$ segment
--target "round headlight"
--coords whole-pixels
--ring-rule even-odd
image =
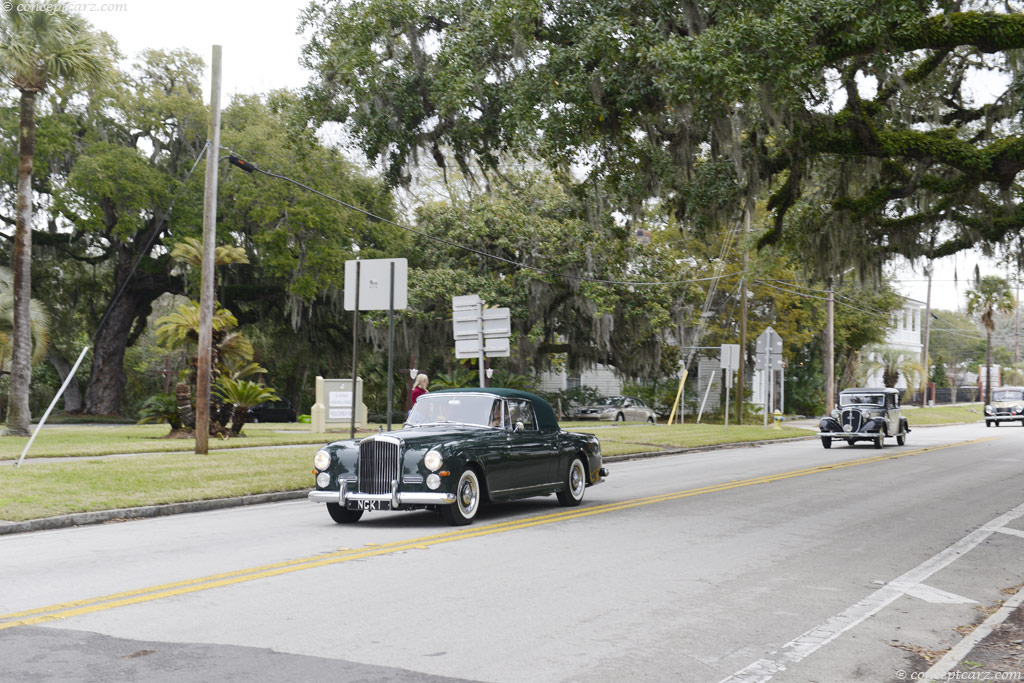
[[[330,483],[330,475],[326,472],[321,472],[317,475],[316,480],[317,486],[320,488],[327,488]]]
[[[324,450],[318,450],[314,457],[314,467],[317,469],[322,471],[327,469],[330,465],[331,459],[330,454]]]
[[[441,454],[435,450],[429,450],[424,457],[424,464],[427,469],[431,471],[437,471],[441,467],[443,460]]]
[[[1024,413],[1024,405],[1016,405],[1014,408],[1014,412],[1018,414]]]
[[[435,473],[429,474],[426,479],[426,484],[428,488],[432,490],[436,490],[440,486],[441,482],[440,476]]]
[[[831,412],[831,416],[836,419],[840,419],[839,418],[841,414],[840,411],[836,408],[834,408]]]
[[[986,405],[984,409],[985,413],[985,414],[990,415],[993,413],[993,409],[991,405]]]

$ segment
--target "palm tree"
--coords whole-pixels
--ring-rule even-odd
[[[231,422],[231,433],[238,435],[248,419],[248,409],[268,401],[281,400],[273,389],[269,388],[248,380],[238,380],[222,377],[216,383],[214,391],[225,403],[234,405]]]
[[[868,357],[861,366],[862,379],[866,381],[871,376],[881,370],[883,386],[891,388],[895,387],[901,375],[906,378],[908,387],[914,387],[923,373],[922,367],[907,351],[890,347],[878,347],[872,349],[867,355]]]
[[[29,391],[31,379],[31,279],[30,275],[31,261],[33,207],[32,177],[35,147],[35,123],[36,97],[52,83],[67,85],[101,81],[109,70],[99,37],[90,31],[89,25],[83,18],[62,11],[22,10],[20,5],[5,2],[0,23],[0,70],[20,93],[19,148],[16,225],[13,248],[14,294],[10,401],[7,421],[9,434],[28,435],[30,422]]]
[[[12,334],[14,326],[14,302],[13,271],[0,265],[0,372],[3,372],[12,351]],[[42,360],[47,351],[51,323],[49,314],[40,301],[31,298],[30,303],[30,330],[33,341],[33,347],[31,357],[31,362],[36,363]]]
[[[995,329],[995,313],[1012,313],[1017,306],[1011,287],[1006,279],[996,276],[990,276],[980,277],[980,273],[976,271],[974,284],[967,292],[967,310],[970,315],[979,314],[982,323],[986,330],[986,388],[985,403],[991,403],[992,384],[991,379],[991,336]]]

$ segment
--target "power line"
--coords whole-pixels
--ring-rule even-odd
[[[284,175],[265,170],[250,162],[244,160],[228,148],[223,147],[230,155],[228,159],[230,163],[249,173],[258,173],[288,182],[344,207],[362,214],[371,221],[385,223],[427,239],[526,270],[531,270],[563,279],[607,285],[650,286],[678,285],[714,281],[724,278],[742,275],[742,271],[727,275],[667,281],[633,281],[617,280],[571,275],[518,261],[494,254],[425,232],[380,216],[372,212],[320,191]]]

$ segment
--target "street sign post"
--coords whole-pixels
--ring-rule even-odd
[[[732,379],[732,371],[738,370],[740,361],[740,344],[722,344],[720,348],[720,366],[725,372],[725,377],[726,399],[724,417],[726,430],[728,427],[730,400],[730,391]]]
[[[404,257],[395,259],[349,260],[345,265],[344,310],[353,310],[353,378],[358,377],[358,312],[362,310],[388,310],[389,331],[387,410],[387,427],[390,432],[392,427],[394,328],[394,311],[408,308],[408,262]],[[356,417],[355,392],[352,392],[351,421],[350,438],[354,438]]]
[[[763,391],[764,399],[764,426],[767,427],[768,421],[768,414],[774,406],[774,393],[775,371],[783,369],[783,342],[781,336],[769,326],[758,337],[756,343],[755,368],[766,372],[767,380],[764,385]]]
[[[453,296],[453,335],[455,342],[455,354],[457,359],[477,357],[479,365],[480,386],[485,387],[485,358],[510,356],[511,326],[510,309],[506,307],[494,308],[484,308],[485,302],[477,295]]]

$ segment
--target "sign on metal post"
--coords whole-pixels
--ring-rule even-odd
[[[510,356],[511,317],[509,308],[484,308],[485,302],[477,295],[453,296],[453,335],[455,342],[455,354],[458,359],[477,357],[479,365],[480,387],[485,386],[485,358]]]
[[[725,416],[725,427],[727,430],[730,408],[730,391],[732,380],[732,372],[739,369],[740,357],[740,344],[722,344],[720,348],[720,367],[725,370],[726,377],[725,382],[726,391]]]
[[[390,432],[392,423],[393,385],[394,311],[408,308],[408,261],[404,258],[391,259],[349,260],[345,264],[344,309],[353,311],[353,377],[358,376],[358,311],[387,310],[389,322],[388,378],[387,401],[387,425]],[[356,403],[350,405],[351,425],[350,436],[354,438],[356,413]]]
[[[764,383],[763,391],[764,405],[764,425],[767,427],[769,413],[773,407],[775,375],[775,371],[783,369],[783,340],[769,325],[758,337],[756,343],[756,369],[765,371],[767,379]]]

